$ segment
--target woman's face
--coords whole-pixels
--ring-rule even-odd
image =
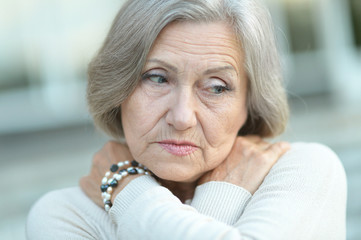
[[[193,182],[206,172],[215,168],[227,157],[235,140],[238,131],[244,123],[247,117],[246,101],[247,85],[246,76],[243,66],[243,53],[231,27],[222,22],[208,23],[176,22],[169,25],[161,32],[148,56],[147,61],[142,73],[142,78],[136,89],[121,106],[122,122],[126,140],[134,159],[145,165],[159,177],[166,180],[181,182]]]

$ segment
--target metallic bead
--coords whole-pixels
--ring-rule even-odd
[[[110,200],[109,200],[104,203],[108,205],[111,207],[112,207],[112,204]]]
[[[130,167],[126,169],[128,170],[127,171],[130,175],[134,175],[138,173],[137,169],[133,168],[135,167]]]
[[[108,212],[112,206],[112,204],[110,200],[104,202],[104,207],[105,211],[107,211]]]
[[[116,187],[118,185],[118,181],[116,179],[112,179],[112,181],[108,184],[112,187]]]
[[[109,186],[105,184],[106,185],[102,184],[101,187],[100,187],[102,192],[108,191],[107,190],[107,189]]]
[[[119,169],[118,165],[117,164],[113,164],[110,168],[110,171],[114,173],[115,172]]]

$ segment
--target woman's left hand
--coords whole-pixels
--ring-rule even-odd
[[[289,150],[290,146],[288,142],[269,143],[265,141],[260,137],[255,135],[247,135],[249,136],[237,137],[232,149],[227,158],[218,166],[214,169],[206,173],[199,179],[198,184],[200,185],[206,182],[213,181],[221,181],[231,183],[244,188],[252,194],[257,190],[270,170],[282,155]]]
[[[111,165],[116,164],[121,161],[129,160],[130,161],[133,159],[127,146],[118,142],[110,141],[103,146],[103,148],[94,155],[91,169],[89,174],[81,178],[79,183],[81,188],[90,199],[98,205],[103,208],[104,204],[101,196],[101,192],[100,187],[102,178],[104,177],[106,172],[109,171]],[[117,194],[132,180],[140,176],[138,175],[131,175],[123,179],[114,190],[112,194],[112,201],[113,203]]]

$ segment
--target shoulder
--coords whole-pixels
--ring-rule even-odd
[[[332,160],[330,161],[340,161],[334,151],[329,148],[328,146],[318,143],[313,142],[309,143],[305,142],[296,142],[291,144],[291,149],[286,153],[286,157],[287,155],[291,155],[292,157],[299,156],[304,156],[308,155],[309,156],[322,157],[326,157],[330,159]]]
[[[42,196],[36,203],[33,208],[38,205],[45,204],[43,205],[48,205],[54,201],[56,201],[54,203],[74,202],[71,200],[73,199],[80,198],[79,200],[85,197],[86,197],[80,189],[81,188],[75,187],[71,187],[73,188],[69,188],[54,190],[49,192]]]
[[[286,165],[294,165],[298,166],[301,170],[306,169],[311,172],[314,171],[318,173],[326,173],[337,172],[342,175],[344,172],[343,166],[339,158],[333,150],[326,146],[322,144],[318,143],[312,143],[299,142],[291,144],[291,149],[280,159],[278,163],[281,166]]]
[[[317,170],[317,172],[338,171],[343,171],[343,167],[341,162],[339,158],[333,150],[326,146],[322,144],[318,143],[313,143],[297,142],[291,144],[290,150],[283,155],[275,165],[274,168],[276,169],[288,166],[296,166],[300,168],[306,168],[310,170]]]
[[[281,181],[285,179],[292,185],[297,185],[299,189],[305,188],[320,192],[328,192],[331,188],[338,190],[346,195],[346,175],[342,164],[336,153],[326,146],[318,143],[310,143],[299,142],[291,144],[291,149],[281,157],[271,170],[268,176],[267,175],[268,180]]]
[[[28,216],[26,230],[28,239],[58,239],[77,236],[78,237],[82,236],[85,239],[91,239],[92,237],[99,236],[99,229],[97,229],[97,219],[103,219],[107,222],[108,215],[99,207],[92,202],[82,191],[79,187],[73,187],[54,191],[47,193],[36,202],[31,209]],[[109,226],[111,225],[110,221],[108,218]]]
[[[273,220],[280,218],[287,222],[287,226],[296,226],[298,227],[286,229],[289,236],[294,236],[293,239],[345,239],[345,234],[347,185],[345,172],[341,162],[337,155],[327,146],[317,143],[293,143],[290,150],[282,156],[270,171],[248,205],[249,210],[259,208],[265,211],[269,211]],[[300,238],[306,234],[308,238]]]
[[[52,191],[47,193],[38,200],[33,206],[29,214],[29,218],[37,216],[46,217],[54,217],[60,214],[68,214],[71,212],[76,210],[81,211],[87,209],[81,206],[87,205],[93,207],[86,195],[82,192],[80,188],[76,187],[72,187],[74,188],[69,188],[57,190]]]

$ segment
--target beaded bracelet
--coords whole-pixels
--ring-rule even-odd
[[[140,164],[134,160],[130,162],[130,161],[127,160],[123,162],[118,162],[117,164],[113,164],[110,168],[110,171],[106,172],[105,175],[102,180],[100,188],[102,193],[101,194],[103,200],[105,211],[109,211],[112,206],[111,197],[112,197],[113,189],[118,186],[118,182],[128,175],[132,175],[141,174],[150,175],[150,173],[146,167],[141,164]],[[108,177],[112,174],[110,173],[114,173],[112,177],[108,179]],[[126,167],[126,169],[123,168]]]

